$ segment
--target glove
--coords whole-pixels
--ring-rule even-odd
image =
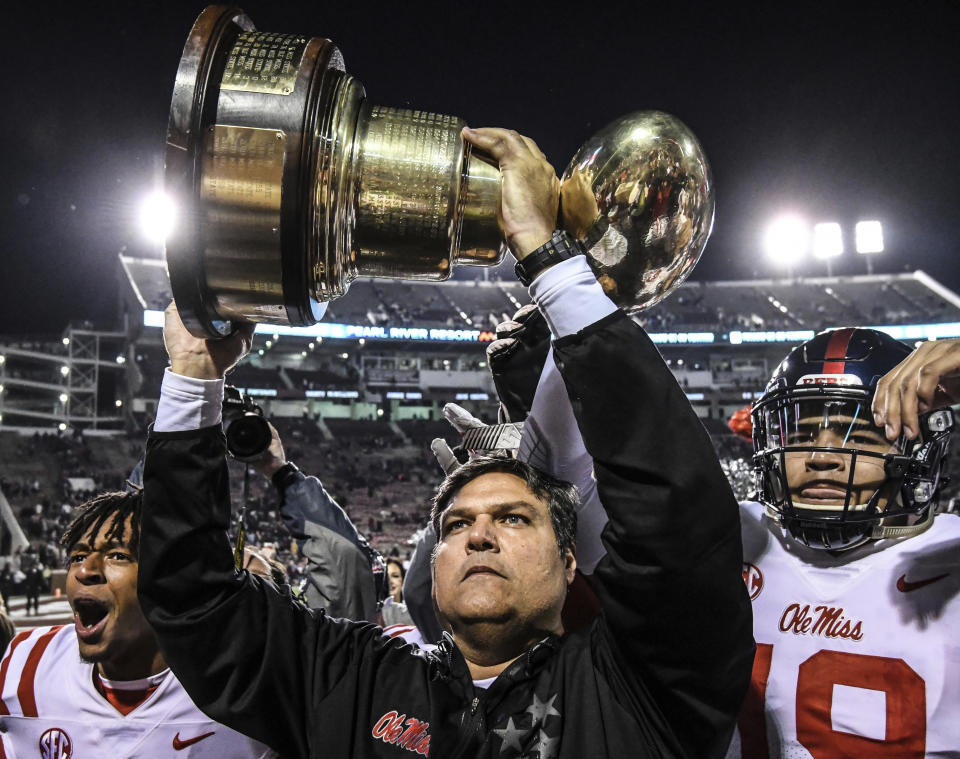
[[[443,438],[434,439],[431,444],[431,449],[444,472],[448,474],[477,454],[512,457],[520,444],[523,424],[507,423],[489,425],[474,417],[466,410],[456,404],[447,403],[442,411],[447,420],[461,436],[462,442],[452,449]]]
[[[501,405],[502,421],[522,422],[529,413],[550,345],[550,330],[543,315],[534,304],[528,304],[517,311],[512,320],[499,324],[496,329],[497,339],[487,347],[488,363]]]
[[[434,454],[438,463],[446,474],[450,474],[451,472],[469,459],[469,453],[461,444],[452,449],[444,438],[436,438],[431,443],[431,450]],[[461,436],[468,430],[488,426],[483,422],[476,418],[465,409],[454,403],[447,403],[442,410],[445,418]]]

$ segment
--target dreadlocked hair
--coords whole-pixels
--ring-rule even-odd
[[[131,531],[128,547],[135,557],[138,553],[140,534],[140,521],[142,498],[141,491],[131,492],[118,492],[103,493],[85,502],[77,507],[73,518],[60,538],[60,545],[68,554],[81,539],[88,535],[96,536],[106,524],[107,530],[104,536],[105,540],[117,539],[122,541],[124,528],[129,517],[131,524]]]

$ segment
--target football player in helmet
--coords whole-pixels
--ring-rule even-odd
[[[880,331],[846,328],[821,333],[788,354],[752,411],[757,502],[741,503],[745,581],[753,603],[756,652],[752,682],[728,756],[832,759],[836,757],[960,757],[960,723],[955,719],[960,702],[960,663],[955,636],[960,624],[960,520],[940,500],[954,415],[950,405],[960,401],[960,340],[928,342],[913,351]]]
[[[757,488],[769,515],[806,546],[831,550],[846,550],[872,539],[904,537],[921,533],[932,524],[945,454],[954,419],[950,408],[932,408],[932,397],[918,419],[916,399],[912,404],[914,416],[909,425],[890,428],[890,440],[884,425],[877,425],[871,406],[880,380],[911,354],[911,349],[884,333],[867,329],[845,329],[823,332],[793,350],[776,370],[764,394],[752,410]]]

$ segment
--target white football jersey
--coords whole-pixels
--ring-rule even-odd
[[[194,705],[172,672],[144,702],[124,716],[96,690],[93,680],[93,664],[81,662],[74,626],[41,627],[22,632],[13,639],[0,665],[0,759],[65,759],[108,758],[113,759],[168,757],[186,759],[190,757],[269,758],[277,755],[264,745],[211,720]]]
[[[838,555],[810,549],[787,537],[757,502],[741,505],[744,549],[744,579],[752,600],[757,651],[751,685],[728,756],[749,759],[921,759],[925,757],[960,757],[960,517],[942,513],[925,533],[906,539],[876,541]]]

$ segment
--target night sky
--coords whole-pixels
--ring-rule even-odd
[[[508,126],[535,138],[559,172],[589,134],[622,113],[649,107],[673,112],[695,130],[712,164],[717,192],[717,223],[694,279],[769,277],[781,272],[761,251],[763,228],[780,211],[796,211],[811,221],[840,221],[848,235],[847,252],[834,266],[835,273],[864,273],[863,258],[850,252],[853,223],[871,217],[883,221],[887,251],[875,259],[876,271],[924,270],[960,291],[960,267],[956,262],[960,225],[960,150],[958,146],[960,2],[882,4],[797,3],[776,11],[764,4],[584,3],[580,12],[523,10],[520,3],[243,2],[258,30],[330,37],[342,50],[348,71],[364,83],[371,102],[455,114],[476,126]],[[110,322],[115,309],[116,254],[160,255],[139,233],[137,205],[159,179],[170,94],[184,40],[203,3],[172,0],[161,3],[18,3],[4,12],[2,55],[2,187],[0,193],[2,257],[0,333],[59,333],[70,318]],[[826,273],[822,262],[810,260],[795,272],[811,276]]]

